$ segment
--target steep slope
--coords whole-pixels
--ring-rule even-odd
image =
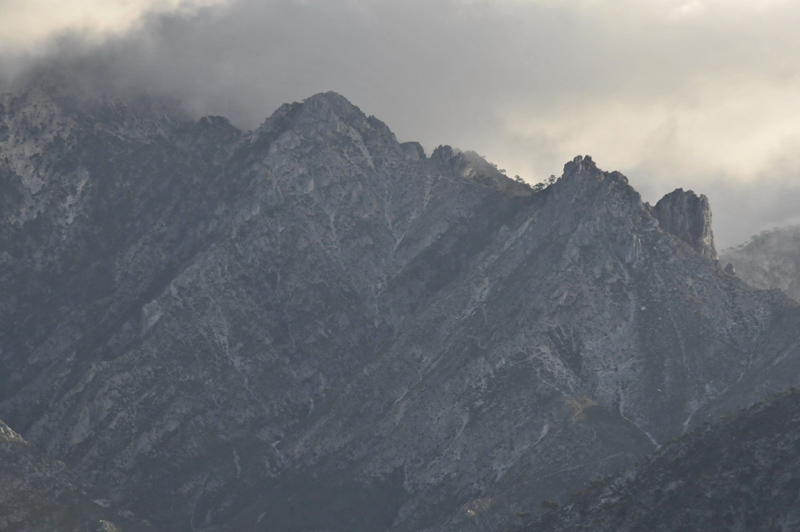
[[[791,531],[800,528],[800,401],[800,394],[794,391],[774,400],[760,403],[745,411],[715,423],[706,424],[662,448],[636,469],[607,482],[598,482],[590,488],[573,496],[571,504],[559,511],[550,513],[525,530],[572,531],[623,531],[643,530],[664,531],[703,530]]]
[[[491,288],[469,319],[455,313],[423,315],[408,331],[425,330],[425,324],[449,319],[450,335],[438,350],[449,364],[432,374],[422,398],[406,397],[418,421],[398,434],[409,435],[430,432],[442,409],[450,415],[450,434],[429,446],[444,479],[471,463],[461,498],[474,500],[453,517],[444,529],[462,530],[506,527],[517,513],[537,508],[540,500],[560,497],[566,485],[578,488],[586,481],[622,467],[702,420],[744,405],[756,395],[772,393],[758,386],[786,387],[797,371],[746,380],[785,355],[784,363],[797,360],[796,329],[779,321],[785,318],[797,320],[797,306],[777,294],[758,293],[717,270],[714,261],[695,252],[690,245],[661,230],[657,221],[621,175],[600,172],[590,160],[580,158],[565,167],[564,176],[545,193],[545,201],[518,240],[511,245],[501,241],[484,255],[493,262],[476,269]],[[445,504],[453,482],[430,486],[420,482],[422,514]],[[770,345],[770,357],[757,357],[756,346],[780,339],[780,345]],[[593,403],[601,407],[585,419],[577,412]],[[455,293],[459,286],[479,285],[468,278],[452,284]],[[432,461],[424,461],[427,481]]]
[[[765,289],[772,288],[780,289],[796,300],[800,301],[800,227],[796,226],[776,229],[758,234],[747,243],[741,246],[725,250],[721,256],[721,261],[725,264],[733,264],[737,275],[754,286]]]
[[[119,519],[106,509],[107,501],[99,498],[90,486],[71,473],[63,463],[57,463],[38,454],[17,434],[0,420],[0,529],[7,532],[30,532],[37,531],[60,532],[119,532],[123,529],[113,522]]]
[[[676,190],[662,209],[646,206],[621,174],[603,172],[586,156],[566,164],[563,178],[540,192],[508,179],[476,155],[441,146],[428,158],[416,143],[400,144],[385,125],[332,92],[279,108],[257,131],[242,134],[219,117],[192,123],[156,103],[77,98],[41,84],[3,99],[8,138],[1,143],[4,194],[0,283],[2,303],[0,414],[40,448],[87,476],[117,504],[167,530],[411,530],[506,526],[516,514],[580,488],[587,480],[619,471],[703,420],[740,407],[800,381],[800,310],[780,293],[761,292],[720,271],[714,259],[708,205],[691,193]]]

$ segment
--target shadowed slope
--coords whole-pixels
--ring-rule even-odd
[[[544,517],[526,531],[626,531],[643,530],[664,531],[705,530],[792,531],[800,527],[800,420],[800,395],[794,391],[781,397],[757,405],[723,420],[703,426],[661,449],[634,470],[610,481],[595,484],[589,489],[574,495],[568,507]]]

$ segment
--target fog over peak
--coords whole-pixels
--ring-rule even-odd
[[[13,73],[42,62],[63,65],[91,83],[108,90],[150,93],[178,98],[190,113],[226,115],[241,128],[254,128],[279,105],[332,89],[388,124],[401,140],[419,140],[428,151],[440,143],[475,150],[514,175],[536,183],[555,173],[577,153],[591,153],[602,168],[624,172],[650,203],[679,186],[708,195],[714,212],[714,229],[720,248],[735,244],[761,229],[797,221],[800,192],[800,88],[800,37],[794,29],[800,20],[800,3],[776,0],[755,3],[742,0],[659,0],[645,3],[632,0],[259,0],[153,2],[149,0],[103,3],[71,0],[71,12],[52,9],[37,30],[29,29],[31,17],[42,13],[49,2],[0,2],[0,13],[9,24],[0,37],[4,73]]]

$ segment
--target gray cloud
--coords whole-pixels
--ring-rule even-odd
[[[480,152],[502,167],[531,181],[541,181],[577,153],[590,153],[603,168],[623,171],[650,202],[677,186],[706,193],[712,201],[720,246],[733,245],[760,229],[796,220],[799,210],[800,124],[795,118],[800,110],[800,36],[795,32],[800,6],[792,2],[699,1],[569,0],[243,0],[187,13],[150,15],[136,31],[94,45],[75,32],[52,40],[46,59],[66,66],[80,78],[116,91],[145,91],[179,98],[192,114],[224,114],[244,128],[254,127],[279,105],[330,89],[342,93],[366,112],[382,119],[404,140],[420,140],[429,150],[441,142]],[[6,53],[7,71],[15,61]]]

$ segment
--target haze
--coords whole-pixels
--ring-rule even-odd
[[[651,203],[678,186],[709,195],[714,213],[718,248],[736,244],[763,228],[800,222],[800,78],[797,67],[800,62],[800,3],[787,1],[721,0],[377,0],[100,1],[0,0],[0,49],[4,73],[12,75],[44,60],[65,63],[82,75],[120,90],[143,91],[179,98],[193,115],[224,114],[242,128],[253,128],[282,103],[299,100],[319,91],[335,90],[387,123],[401,140],[419,140],[429,152],[439,143],[475,150],[513,174],[535,183],[561,171],[562,164],[577,154],[591,154],[603,169],[622,171]]]

